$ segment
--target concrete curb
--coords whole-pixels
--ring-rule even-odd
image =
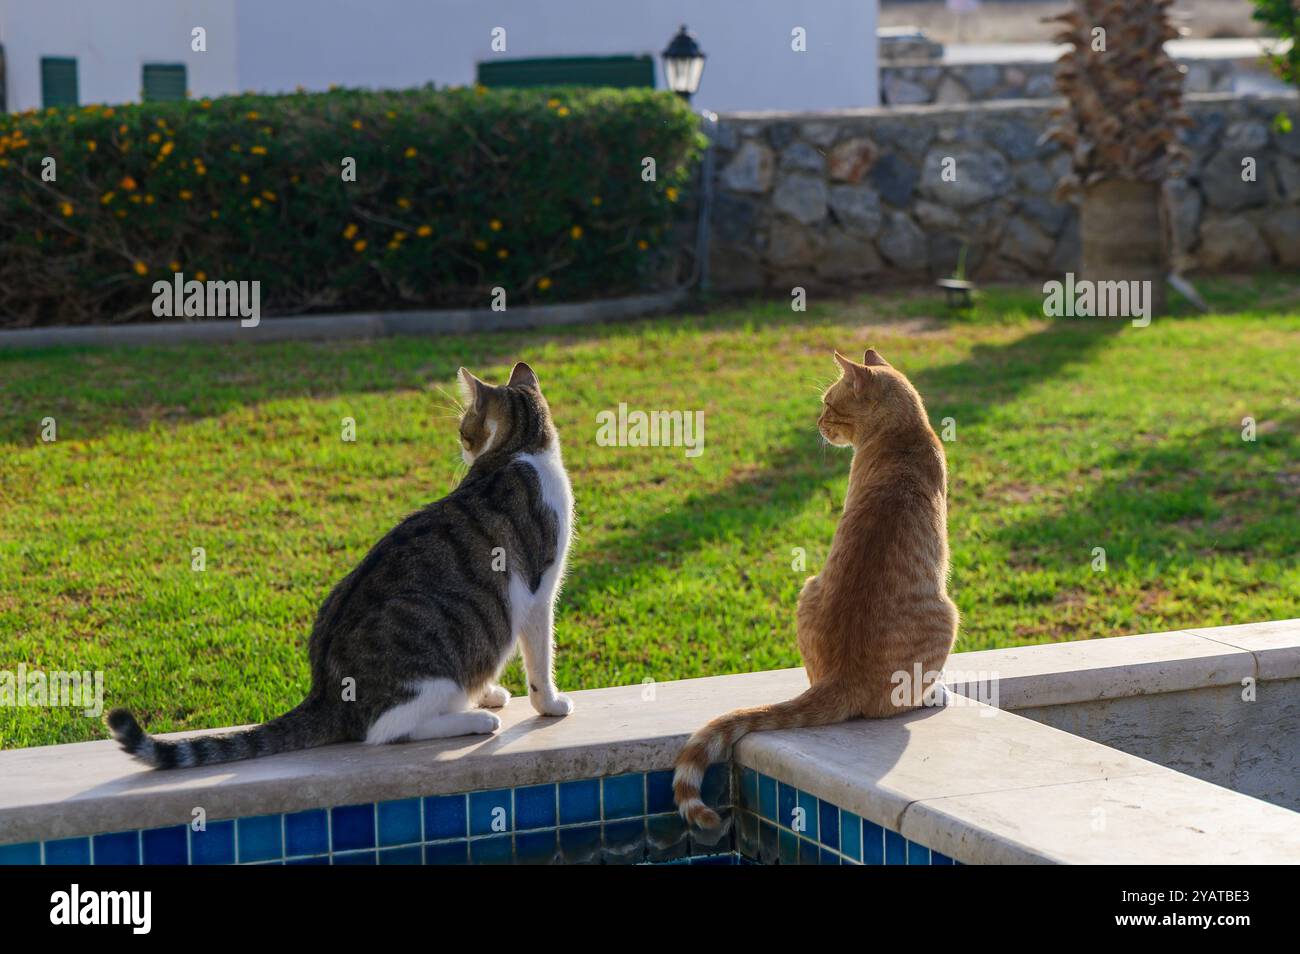
[[[351,313],[263,319],[256,327],[243,328],[237,319],[192,322],[180,321],[100,326],[61,326],[0,330],[0,350],[32,349],[66,346],[91,347],[334,339],[374,338],[401,335],[443,335],[553,327],[625,320],[671,310],[686,301],[687,291],[681,288],[666,292],[579,303],[518,307],[499,312],[488,309],[461,309],[428,311]]]

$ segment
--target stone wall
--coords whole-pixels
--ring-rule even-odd
[[[972,101],[1051,98],[1056,95],[1054,87],[1055,61],[1017,61],[976,63],[945,63],[921,60],[880,66],[881,105],[898,106],[932,104],[954,104]],[[1256,77],[1265,76],[1256,60],[1196,58],[1179,60],[1187,70],[1183,86],[1186,93],[1232,92],[1239,77],[1246,76]]]
[[[887,278],[914,281],[951,274],[965,245],[969,276],[982,280],[1052,276],[1077,268],[1079,242],[1076,210],[1052,200],[1052,189],[1069,162],[1057,145],[1039,143],[1051,103],[1021,103],[887,108],[816,114],[733,114],[719,118],[711,221],[710,284],[720,290],[755,291],[852,284]],[[1185,270],[1300,267],[1300,111],[1296,97],[1254,98],[1214,94],[1187,98],[1194,125],[1185,135],[1195,159],[1187,177],[1168,184],[1179,266]],[[1292,131],[1283,135],[1272,128],[1273,117],[1285,110],[1296,120]],[[1255,158],[1256,181],[1241,181],[1242,157]],[[942,174],[946,159],[955,160],[956,181],[945,181]]]

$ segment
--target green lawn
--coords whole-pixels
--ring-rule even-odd
[[[265,720],[297,702],[307,686],[306,639],[317,604],[381,534],[407,512],[447,492],[459,475],[455,421],[445,396],[461,363],[496,381],[521,357],[537,368],[563,438],[580,517],[558,620],[558,683],[565,690],[797,665],[792,616],[800,583],[824,559],[846,488],[847,454],[821,445],[814,426],[820,388],[836,373],[829,352],[877,347],[919,386],[935,423],[954,417],[958,440],[949,444],[953,594],[963,613],[960,650],[1297,616],[1300,471],[1296,370],[1300,365],[1300,281],[1268,277],[1204,284],[1217,314],[1159,319],[1143,330],[1110,320],[1043,321],[1036,289],[993,290],[974,317],[950,321],[930,293],[875,294],[792,313],[778,302],[592,329],[423,340],[0,354],[0,669],[105,670],[107,705],[130,705],[157,731]],[[705,453],[688,459],[681,448],[599,447],[595,415],[622,402],[633,408],[705,411]],[[101,724],[72,710],[0,708],[0,745],[12,747],[105,737]],[[40,442],[41,420],[57,419],[58,442]],[[1258,441],[1240,439],[1244,416],[1258,420]],[[191,570],[191,547],[206,548],[207,571]],[[340,440],[342,418],[356,419],[356,443]],[[807,571],[792,570],[792,550],[806,549]],[[1093,548],[1105,547],[1107,570],[1093,571]],[[517,663],[506,684],[521,690]]]

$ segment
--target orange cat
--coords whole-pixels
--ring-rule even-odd
[[[797,642],[811,685],[805,693],[787,702],[738,710],[713,720],[691,737],[675,764],[674,795],[682,816],[690,823],[712,829],[720,819],[699,797],[703,771],[749,731],[830,724],[858,717],[876,718],[894,715],[933,701],[938,677],[955,640],[959,613],[947,594],[946,470],[944,450],[929,424],[921,398],[908,379],[870,349],[861,365],[835,353],[842,377],[825,392],[818,427],[829,444],[854,447],[844,508],[822,573],[806,580],[797,605]]]

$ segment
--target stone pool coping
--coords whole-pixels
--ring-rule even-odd
[[[735,762],[772,775],[966,863],[1026,862],[1151,863],[1295,862],[1300,846],[1300,815],[1004,711],[1017,708],[1224,685],[1252,676],[1262,681],[1300,677],[1300,620],[956,654],[948,662],[956,692],[970,690],[969,674],[997,674],[1001,710],[961,697],[953,705],[888,720],[750,735],[736,746]],[[213,819],[666,769],[691,731],[730,708],[791,698],[808,684],[802,670],[794,669],[577,692],[577,712],[566,719],[538,718],[523,698],[510,701],[498,734],[376,748],[352,743],[220,766],[159,773],[133,762],[108,741],[0,751],[0,845],[188,822],[199,805]]]

